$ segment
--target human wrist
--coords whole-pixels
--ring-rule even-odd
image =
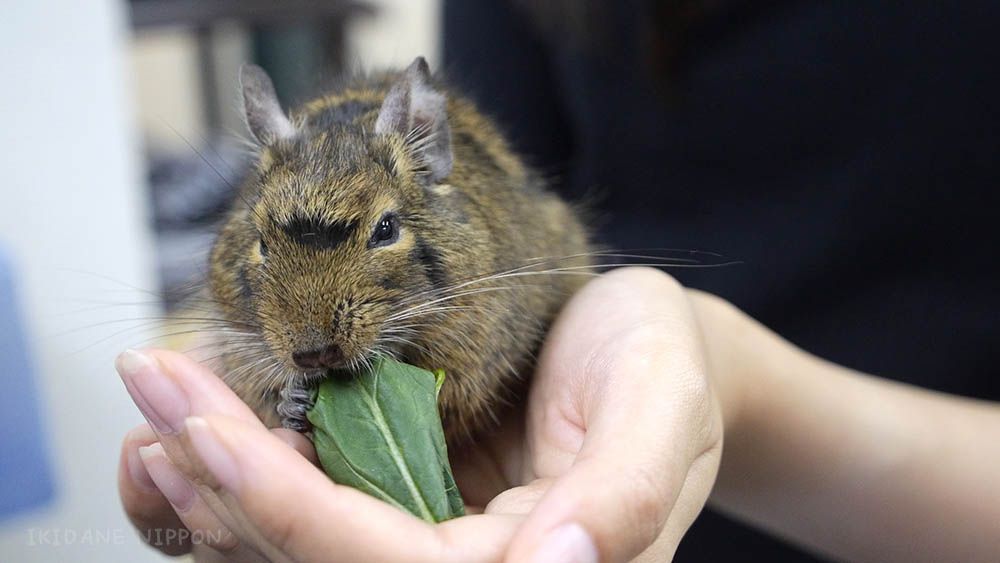
[[[714,295],[697,290],[688,289],[688,295],[700,328],[711,383],[720,405],[726,434],[734,431],[739,424],[747,407],[747,386],[752,384],[753,370],[749,369],[753,361],[746,348],[746,341],[753,336],[743,313],[725,300]]]
[[[818,369],[817,359],[795,347],[727,301],[717,296],[697,290],[687,289],[688,295],[699,324],[710,378],[722,411],[725,437],[731,449],[742,449],[742,442],[753,441],[762,420],[781,416],[782,402],[790,377],[800,381]]]

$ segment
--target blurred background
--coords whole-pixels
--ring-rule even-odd
[[[682,283],[719,294],[805,350],[849,367],[948,393],[1000,401],[996,326],[1000,307],[996,189],[1000,182],[1000,44],[995,40],[1000,4],[994,1],[826,2],[819,0],[193,0],[23,0],[4,3],[0,29],[0,371],[0,561],[137,561],[158,559],[135,535],[120,510],[114,479],[120,438],[141,420],[113,369],[113,358],[125,347],[164,344],[185,349],[188,327],[165,327],[204,270],[215,221],[228,204],[247,166],[236,79],[240,63],[255,60],[271,73],[285,108],[304,100],[340,73],[404,65],[420,54],[499,123],[515,148],[565,196],[591,202],[599,241],[614,249],[705,249],[741,263],[729,268],[670,270]],[[738,523],[710,505],[686,535],[676,561],[817,561],[817,557]]]
[[[34,0],[5,3],[0,24],[2,126],[0,137],[0,325],[0,445],[0,561],[142,561],[162,558],[141,543],[120,509],[115,481],[119,443],[124,432],[142,421],[113,369],[113,359],[125,347],[172,343],[163,320],[202,273],[214,222],[227,205],[247,163],[236,76],[241,63],[254,60],[268,69],[286,106],[304,99],[326,80],[347,69],[395,67],[423,53],[434,66],[440,60],[438,0],[309,1],[197,0]]]

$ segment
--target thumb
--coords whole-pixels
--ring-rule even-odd
[[[721,455],[722,437],[721,414],[713,397],[695,331],[684,324],[646,323],[621,333],[598,350],[598,358],[575,371],[578,385],[555,385],[567,381],[548,370],[550,380],[542,381],[538,401],[529,408],[537,415],[530,423],[534,457],[545,465],[542,474],[556,479],[537,505],[514,540],[506,561],[625,561],[636,557],[653,547],[658,560],[669,559],[683,535],[702,508],[714,483]],[[545,438],[568,427],[580,428],[583,437],[577,448],[567,449],[567,442],[553,443]],[[553,456],[553,450],[563,450],[566,455]]]
[[[595,563],[599,561],[629,561],[643,553],[655,552],[655,561],[669,560],[685,532],[700,512],[712,488],[721,455],[721,442],[698,457],[688,468],[625,456],[625,452],[601,452],[577,461],[567,474],[557,480],[536,507],[512,544],[507,561]]]

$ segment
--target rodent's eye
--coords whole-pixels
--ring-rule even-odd
[[[399,220],[396,214],[392,213],[386,213],[375,226],[369,242],[369,247],[372,248],[387,246],[394,243],[398,240],[399,232]]]
[[[268,254],[268,247],[262,237],[259,241],[259,251],[261,255],[263,258],[267,258]]]

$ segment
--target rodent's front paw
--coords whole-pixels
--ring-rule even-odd
[[[300,384],[290,383],[280,393],[281,399],[276,408],[283,427],[299,432],[308,432],[313,428],[305,415],[313,406],[315,400],[313,390]]]

